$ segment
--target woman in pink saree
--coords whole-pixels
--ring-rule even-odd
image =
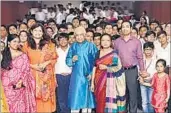
[[[29,62],[27,55],[18,50],[19,42],[19,37],[16,35],[9,35],[8,38],[8,45],[3,52],[3,58],[1,64],[1,76],[2,86],[4,89],[4,91],[9,108],[9,110],[11,113],[18,112],[32,112],[32,113],[36,111],[35,92],[35,82],[32,75],[30,71],[30,67]]]

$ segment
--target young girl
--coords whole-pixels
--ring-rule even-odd
[[[165,112],[166,106],[167,108],[167,103],[169,99],[170,95],[170,79],[168,75],[164,72],[166,65],[166,61],[162,59],[159,59],[156,63],[156,67],[157,73],[155,73],[152,79],[151,85],[150,83],[145,83],[141,78],[140,80],[141,84],[148,86],[152,86],[153,88],[152,100],[151,103],[154,108],[156,113],[161,113]]]

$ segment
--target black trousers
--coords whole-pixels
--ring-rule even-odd
[[[126,82],[127,89],[127,93],[126,93],[128,98],[127,101],[127,107],[129,104],[129,112],[132,113],[137,113],[137,105],[138,101],[137,103],[138,89],[137,91],[138,87],[138,79],[137,81],[138,75],[138,70],[136,66],[135,68],[127,70],[125,70]]]

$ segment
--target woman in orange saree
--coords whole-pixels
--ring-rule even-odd
[[[43,26],[39,24],[36,24],[31,27],[31,29],[32,37],[28,37],[30,38],[27,44],[26,42],[23,47],[23,51],[28,55],[30,62],[31,70],[36,81],[36,96],[37,112],[54,112],[56,109],[56,99],[55,95],[56,83],[56,79],[54,73],[54,66],[56,62],[57,57],[55,49],[55,45],[49,41],[46,37]]]
[[[93,70],[93,74],[91,86],[91,90],[94,91],[95,96],[96,100],[96,112],[99,113],[110,113],[119,112],[121,113],[126,111],[126,105],[125,107],[126,101],[125,93],[126,91],[125,75],[122,68],[121,63],[116,51],[115,51],[110,47],[110,43],[109,46],[110,48],[107,47],[107,41],[111,42],[111,36],[104,34],[101,38],[102,49],[99,52],[97,56],[96,65]]]

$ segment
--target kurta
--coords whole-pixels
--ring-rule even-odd
[[[158,77],[157,73],[155,73],[152,80],[152,83],[151,83],[154,90],[153,91],[152,97],[152,101],[151,103],[154,108],[161,108],[165,109],[167,107],[167,103],[165,101],[166,97],[167,99],[167,94],[171,93],[170,92],[170,80],[169,75],[166,75],[160,78]]]
[[[34,65],[36,64],[40,64],[50,60],[51,62],[46,68],[45,72],[40,72],[33,69],[31,69],[33,75],[36,81],[36,96],[37,112],[54,112],[56,109],[56,99],[55,95],[56,83],[56,79],[54,73],[54,66],[56,62],[57,58],[56,49],[55,50],[55,45],[51,43],[45,45],[42,49],[43,50],[37,50],[39,49],[34,50],[29,47],[27,43],[23,46],[23,51],[28,55],[30,62],[30,64]]]
[[[95,108],[95,105],[93,93],[90,90],[90,81],[88,81],[87,76],[89,76],[92,72],[95,61],[96,53],[98,50],[94,44],[90,42],[86,41],[85,41],[81,43],[76,42],[74,43],[73,44],[69,50],[66,60],[66,64],[71,67],[72,67],[72,72],[70,82],[68,98],[68,105],[72,110],[76,110],[84,108]],[[72,62],[72,58],[76,55],[78,56],[78,60],[76,62]]]

